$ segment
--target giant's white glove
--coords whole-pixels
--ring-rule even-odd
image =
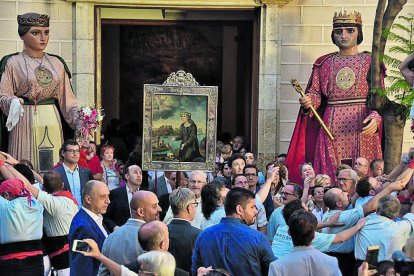
[[[24,111],[19,99],[18,98],[14,98],[16,99],[13,99],[10,106],[8,118],[6,124],[8,131],[11,131],[18,122],[20,117],[23,116]]]

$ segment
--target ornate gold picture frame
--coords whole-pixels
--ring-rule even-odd
[[[200,86],[190,73],[178,71],[171,74],[162,85],[150,84],[144,84],[143,145],[143,151],[142,170],[178,171],[191,171],[196,170],[211,171],[215,170],[216,123],[218,86]]]

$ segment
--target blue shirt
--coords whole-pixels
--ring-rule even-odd
[[[236,218],[225,217],[221,219],[220,223],[210,227],[203,231],[199,236],[196,242],[192,258],[192,275],[196,275],[197,269],[202,266],[204,267],[223,268],[230,272],[231,275],[267,275],[269,265],[275,258],[272,252],[266,237],[261,232],[251,229],[246,225],[242,223],[240,219]]]
[[[368,216],[368,220],[360,231],[355,234],[355,258],[358,260],[365,260],[367,252],[367,247],[372,246],[379,245],[378,262],[385,260],[392,260],[392,254],[397,250],[401,250],[407,241],[408,237],[413,234],[414,218],[414,214],[408,212],[401,221],[395,222],[383,216],[375,214],[371,214]]]
[[[78,164],[76,167],[74,171],[72,171],[63,163],[62,163],[70,188],[70,190],[73,195],[76,199],[80,208],[82,205],[82,194],[80,180],[79,169]]]
[[[339,217],[338,221],[345,224],[342,226],[330,227],[326,227],[322,229],[322,233],[333,234],[337,234],[343,231],[352,227],[357,223],[359,219],[364,217],[363,207],[360,205],[354,208],[354,209],[342,211]],[[355,245],[355,241],[354,236],[346,241],[341,243],[333,244],[328,248],[327,252],[348,253],[353,252]],[[324,214],[322,221],[324,222],[328,221],[331,216],[336,213],[341,211],[339,210],[330,210]]]
[[[291,237],[288,233],[288,225],[284,225],[279,227],[278,228],[272,243],[272,250],[274,254],[278,259],[288,254],[293,250],[294,246]],[[320,251],[327,251],[329,247],[332,243],[336,235],[337,234],[327,234],[315,232],[315,237],[312,242],[312,247]]]
[[[267,227],[267,236],[270,242],[272,242],[278,228],[280,226],[286,225],[286,223],[283,217],[282,211],[284,207],[285,206],[281,206],[274,210],[269,220]]]
[[[32,196],[31,204],[29,205],[27,197],[18,197],[10,201],[0,196],[0,244],[3,244],[16,242],[34,240],[38,240],[42,238],[43,234],[42,228],[43,226],[43,215],[44,207]]]

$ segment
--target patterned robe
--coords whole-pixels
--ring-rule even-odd
[[[325,173],[335,180],[335,171],[337,166],[342,163],[353,162],[359,157],[364,157],[371,161],[377,158],[382,158],[381,144],[378,132],[373,135],[362,135],[363,121],[367,118],[376,120],[379,126],[382,119],[377,112],[370,110],[367,106],[366,101],[369,91],[367,80],[371,59],[370,54],[366,52],[351,56],[341,56],[337,53],[331,54],[317,60],[321,63],[315,65],[306,92],[311,96],[314,107],[318,108],[324,100],[326,107],[323,116],[323,120],[334,136],[334,141],[331,141],[321,126],[318,132],[314,152],[314,158],[313,162],[314,168],[317,173]]]
[[[72,128],[77,124],[77,120],[78,102],[72,90],[71,84],[67,73],[61,60],[54,56],[49,55],[45,53],[43,59],[30,58],[26,54],[20,53],[8,58],[0,83],[0,107],[3,113],[8,117],[10,105],[13,99],[18,98],[26,98],[32,101],[40,102],[52,99],[56,99],[64,118]],[[17,124],[9,134],[9,147],[8,152],[18,160],[23,159],[29,160],[35,165],[35,170],[39,170],[39,155],[38,148],[44,146],[53,150],[53,163],[59,162],[59,149],[63,141],[63,137],[60,116],[58,111],[55,105],[23,105],[24,113]],[[40,63],[52,74],[50,83],[41,85],[36,79],[35,72]],[[47,125],[48,131],[47,136],[45,129]]]

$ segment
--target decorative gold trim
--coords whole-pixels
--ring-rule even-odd
[[[164,85],[170,85],[189,86],[199,86],[199,84],[194,78],[191,73],[186,73],[185,71],[181,70],[180,70],[176,72],[172,72],[165,82],[164,80],[163,86]]]

